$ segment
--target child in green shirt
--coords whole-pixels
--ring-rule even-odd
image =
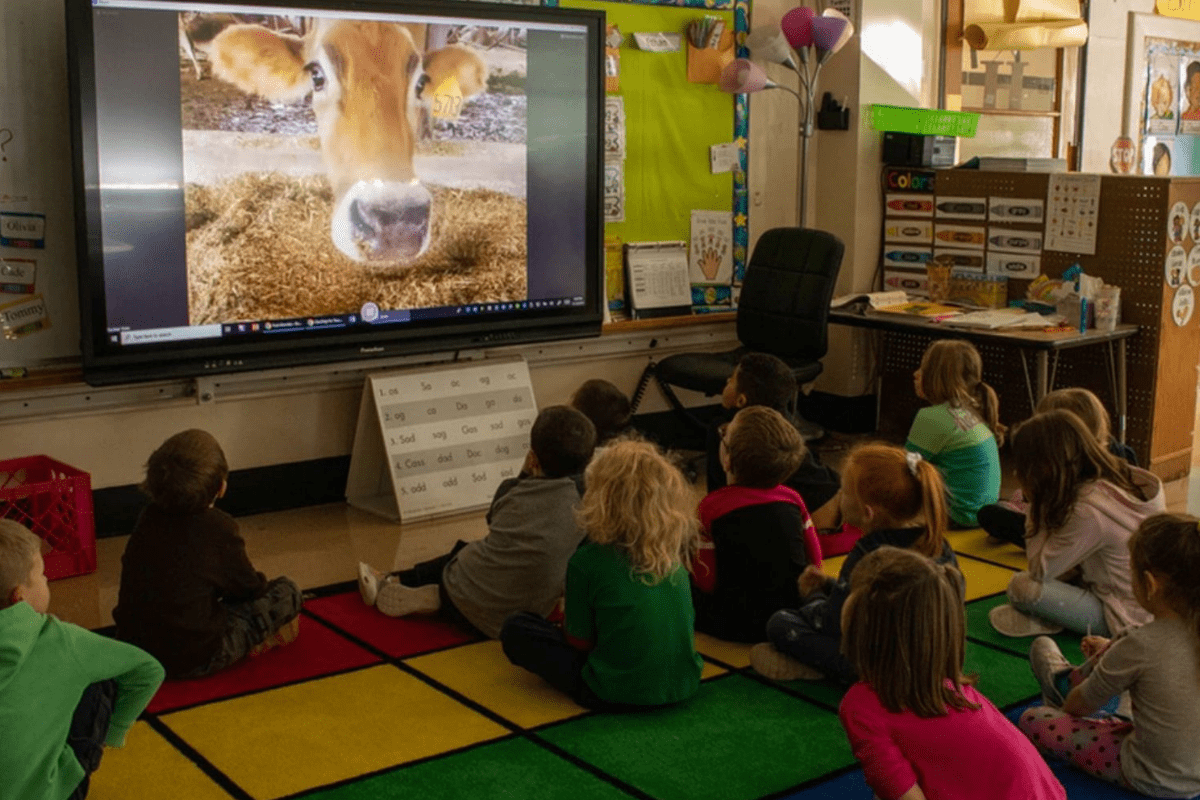
[[[563,629],[534,614],[523,612],[508,617],[499,637],[509,661],[535,673],[582,705],[594,709],[624,710],[668,705],[687,699],[697,691],[702,663],[694,648],[694,615],[685,563],[689,563],[700,541],[686,479],[650,443],[620,439],[595,456],[585,474],[586,490],[578,516],[588,538],[568,563],[565,594],[565,619]]]

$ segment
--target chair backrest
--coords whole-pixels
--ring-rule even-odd
[[[746,269],[737,312],[737,334],[741,343],[750,349],[775,355],[787,361],[804,360],[817,361],[827,353],[827,323],[829,308],[845,248],[841,239],[827,232],[812,229],[789,227],[765,231],[756,244]]]

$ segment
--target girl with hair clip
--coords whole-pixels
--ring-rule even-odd
[[[851,581],[851,591],[843,610],[844,653],[862,678],[843,697],[838,713],[854,753],[862,765],[866,780],[880,800],[911,800],[965,798],[976,800],[1065,800],[1067,794],[1038,753],[1005,716],[973,686],[974,678],[964,675],[965,627],[963,582],[960,572],[911,550],[883,547],[864,557]]]
[[[998,501],[1001,475],[998,448],[1003,441],[1005,429],[998,419],[998,401],[995,391],[982,380],[982,361],[974,345],[962,340],[946,339],[932,342],[924,353],[920,366],[913,375],[916,395],[932,404],[918,412],[908,435],[906,449],[919,453],[940,470],[948,491],[950,520],[954,526],[966,528],[976,527],[979,508]]]
[[[937,469],[920,455],[888,444],[870,444],[857,447],[848,455],[842,477],[841,509],[844,520],[865,532],[845,559],[837,580],[827,578],[818,567],[809,565],[799,577],[798,586],[804,602],[800,608],[779,610],[767,621],[767,643],[755,645],[750,652],[752,665],[763,676],[777,680],[818,680],[825,676],[849,687],[857,678],[854,667],[841,653],[841,614],[856,567],[867,554],[885,545],[909,549],[942,562],[957,566],[956,557],[944,537],[947,515],[944,484]]]
[[[1035,414],[1060,408],[1076,414],[1101,445],[1105,446],[1110,453],[1133,466],[1137,466],[1136,455],[1132,449],[1112,436],[1109,415],[1097,396],[1087,389],[1080,387],[1069,387],[1050,392],[1039,402]],[[1024,548],[1025,520],[1028,504],[1022,492],[1018,490],[1011,499],[981,508],[977,516],[980,525],[992,538]]]
[[[1144,519],[1165,509],[1162,485],[1157,477],[1112,456],[1074,413],[1059,409],[1038,414],[1018,426],[1011,440],[1015,474],[1029,504],[1025,537],[1029,569],[1013,576],[1007,589],[1010,605],[998,606],[988,614],[994,628],[1003,634],[1015,637],[1057,632],[1065,628],[1080,634],[1093,633],[1108,636],[1150,619],[1134,598],[1129,561],[1128,540]]]
[[[1033,669],[1043,687],[1045,706],[1030,708],[1022,715],[1019,725],[1039,749],[1097,777],[1154,798],[1189,798],[1200,794],[1200,747],[1196,746],[1195,733],[1200,727],[1200,574],[1200,522],[1188,515],[1162,514],[1145,519],[1129,542],[1136,599],[1153,619],[1110,640],[1096,635],[1083,638],[1082,649],[1089,660],[1078,669],[1067,662],[1052,639],[1042,636],[1034,641],[1030,656]],[[1135,710],[1132,722],[1113,716],[1091,717],[1114,697],[1128,690]]]
[[[499,636],[509,661],[538,675],[584,707],[605,710],[626,710],[667,705],[687,699],[698,690],[702,663],[694,648],[694,616],[687,568],[700,544],[691,491],[681,472],[649,442],[618,439],[594,456],[585,473],[586,490],[577,517],[587,537],[568,563],[565,591],[565,616],[562,628],[533,613],[521,612],[509,616]]]

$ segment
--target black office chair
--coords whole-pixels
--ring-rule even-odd
[[[638,400],[650,376],[655,378],[671,406],[701,430],[705,425],[686,409],[670,387],[678,386],[712,396],[720,394],[742,355],[751,352],[762,352],[777,356],[791,367],[798,385],[813,381],[822,371],[821,359],[827,352],[827,323],[829,308],[845,248],[841,239],[824,231],[793,227],[769,229],[759,238],[747,266],[738,305],[736,323],[740,348],[721,353],[685,353],[672,355],[648,366],[639,385]],[[810,423],[800,425],[806,439],[820,438],[824,431]]]

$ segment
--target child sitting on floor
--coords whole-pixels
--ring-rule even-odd
[[[269,580],[251,564],[234,518],[213,506],[225,494],[229,472],[224,453],[214,437],[202,430],[192,429],[170,436],[149,458],[141,489],[150,497],[124,550],[118,603],[113,612],[119,638],[142,647],[161,661],[169,678],[203,677],[272,647],[292,642],[298,634],[302,592],[288,577]]]
[[[1097,396],[1089,390],[1078,387],[1070,387],[1050,392],[1038,403],[1036,414],[1058,408],[1074,413],[1095,436],[1097,441],[1106,447],[1110,453],[1133,466],[1137,466],[1136,456],[1132,449],[1111,435],[1110,420],[1107,412]],[[979,524],[992,538],[1024,548],[1025,520],[1028,504],[1019,488],[1010,500],[984,506],[978,513]]]
[[[44,573],[41,540],[19,523],[0,518],[0,730],[4,733],[0,752],[1,797],[25,800],[79,800],[87,795],[90,775],[99,765],[104,745],[122,747],[131,725],[153,697],[164,676],[162,665],[142,649],[95,634],[47,614],[51,595]]]
[[[998,447],[1003,441],[1005,427],[999,423],[997,394],[982,378],[982,363],[979,353],[971,343],[961,340],[946,339],[932,342],[924,353],[920,366],[914,374],[914,386],[917,396],[932,404],[918,412],[908,435],[906,449],[919,453],[939,469],[948,491],[951,524],[966,528],[976,527],[979,508],[998,501],[1001,476]]]
[[[762,405],[742,408],[722,432],[720,455],[730,484],[708,494],[700,503],[699,514],[703,536],[701,550],[692,568],[697,630],[731,641],[757,642],[763,638],[767,619],[779,608],[799,606],[797,579],[806,566],[821,564],[821,554],[816,532],[802,499],[793,489],[779,484],[794,472],[803,457],[804,444],[796,428],[778,412]]]
[[[964,675],[965,620],[962,578],[957,570],[912,551],[884,546],[863,558],[854,573],[844,613],[844,651],[862,680],[851,687],[841,701],[839,715],[854,753],[862,765],[866,781],[880,800],[923,800],[927,798],[970,798],[974,800],[1065,800],[1066,792],[1037,752],[1005,716],[973,686],[974,679]]]
[[[604,379],[590,379],[581,384],[571,397],[570,406],[587,416],[596,429],[596,446],[601,447],[630,428],[631,406],[629,398],[614,384]]]
[[[941,563],[957,565],[956,557],[944,537],[947,515],[944,485],[937,469],[917,454],[888,444],[861,445],[850,452],[842,475],[841,506],[844,519],[864,532],[843,563],[837,581],[826,577],[818,567],[808,566],[799,578],[799,590],[805,600],[801,608],[778,610],[767,623],[767,643],[757,644],[750,652],[753,667],[763,676],[777,680],[818,680],[825,676],[847,687],[857,679],[853,666],[841,653],[841,615],[856,565],[870,552],[885,545],[912,549]]]
[[[773,409],[792,422],[798,388],[792,370],[778,357],[763,353],[748,353],[741,358],[722,391],[722,404],[726,413],[709,427],[706,448],[707,490],[712,492],[725,486],[727,478],[721,461],[719,427],[729,421],[738,410],[748,407],[763,406]],[[814,524],[818,530],[834,529],[838,523],[838,502],[836,497],[840,483],[838,473],[822,464],[801,440],[801,461],[791,475],[783,482],[798,493],[811,513]]]
[[[1018,427],[1011,440],[1015,473],[1029,505],[1026,540],[1029,569],[1013,576],[1007,589],[1010,605],[997,606],[988,614],[994,628],[1004,635],[1021,636],[1057,632],[1064,627],[1079,634],[1095,633],[1109,637],[1132,625],[1149,622],[1149,615],[1134,598],[1129,563],[1128,540],[1144,519],[1166,509],[1161,481],[1149,472],[1128,465],[1108,452],[1073,412],[1054,410],[1033,416]]]
[[[686,568],[699,542],[689,488],[682,474],[648,442],[619,439],[597,455],[586,471],[587,489],[578,515],[588,539],[570,559],[567,572],[564,628],[560,628],[537,615],[519,612],[507,620],[499,638],[511,663],[535,673],[585,707],[615,710],[661,706],[685,700],[698,690],[702,662],[694,648],[693,611]]]
[[[1028,709],[1021,717],[1020,727],[1044,754],[1058,757],[1095,776],[1154,798],[1188,798],[1200,795],[1200,748],[1193,737],[1200,726],[1200,587],[1200,522],[1189,515],[1161,514],[1144,520],[1129,542],[1135,596],[1153,620],[1111,640],[1097,636],[1084,637],[1082,648],[1089,661],[1074,669],[1049,636],[1035,639],[1030,654],[1033,670],[1043,686],[1045,705]],[[1110,699],[1128,690],[1135,712],[1131,722],[1112,716],[1092,718]]]
[[[506,480],[498,488],[487,515],[488,535],[470,543],[458,541],[448,554],[386,576],[360,563],[359,580],[363,601],[390,616],[438,612],[493,639],[499,636],[504,619],[516,611],[528,611],[541,616],[551,614],[562,595],[567,562],[584,536],[574,519],[581,492],[581,473],[593,455],[595,428],[583,413],[559,404],[542,409],[530,430],[530,448],[520,478]]]

